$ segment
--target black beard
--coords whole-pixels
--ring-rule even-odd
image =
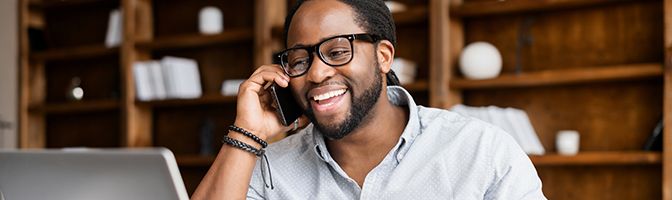
[[[376,63],[376,68],[374,78],[374,82],[370,87],[365,90],[363,94],[359,97],[352,93],[352,99],[350,111],[342,123],[333,125],[327,125],[319,123],[315,117],[314,112],[310,106],[306,109],[306,116],[312,121],[314,125],[326,138],[334,140],[343,138],[354,130],[367,119],[367,116],[374,115],[372,109],[378,100],[380,96],[382,88],[382,77]]]

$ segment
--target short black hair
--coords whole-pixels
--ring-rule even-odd
[[[354,19],[355,19],[355,23],[367,33],[380,36],[382,39],[390,41],[396,49],[397,42],[396,37],[396,28],[391,13],[385,4],[383,0],[338,0],[350,6],[353,10],[355,14]],[[298,0],[296,4],[290,9],[286,17],[284,29],[285,43],[286,45],[288,32],[292,19],[296,12],[303,3],[309,0]]]
[[[390,10],[388,9],[383,0],[338,0],[350,6],[355,14],[354,18],[356,24],[362,28],[366,33],[376,35],[380,37],[384,40],[389,40],[396,49],[397,44],[396,29]],[[287,38],[289,27],[296,12],[303,3],[309,0],[298,0],[294,6],[289,11],[286,17],[284,27],[285,44],[287,44]],[[401,85],[395,73],[391,70],[386,74],[387,85]]]

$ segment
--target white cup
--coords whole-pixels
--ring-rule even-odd
[[[562,130],[557,132],[556,139],[556,147],[558,154],[563,155],[575,155],[578,153],[580,144],[580,136],[578,132],[574,130]]]

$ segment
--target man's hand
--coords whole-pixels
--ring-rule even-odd
[[[271,95],[267,92],[265,87],[269,83],[274,83],[281,87],[288,87],[290,78],[282,71],[279,65],[263,65],[256,70],[250,77],[250,78],[242,83],[239,88],[237,106],[237,112],[235,121],[235,125],[251,132],[261,138],[265,140],[279,134],[287,132],[292,129],[292,126],[286,127],[281,124],[275,112],[275,108],[271,107],[272,99]]]

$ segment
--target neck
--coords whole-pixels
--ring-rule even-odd
[[[362,123],[359,127],[342,139],[336,140],[326,140],[327,146],[332,157],[343,167],[354,162],[357,166],[373,168],[378,165],[392,148],[396,145],[405,127],[408,120],[408,112],[406,108],[394,105],[388,100],[387,93],[387,88],[383,87],[381,95],[369,116]]]

